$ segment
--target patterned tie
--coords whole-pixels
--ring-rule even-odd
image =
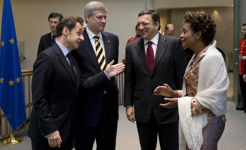
[[[152,46],[151,47],[152,42],[150,40],[148,43],[147,52],[146,56],[148,65],[150,72],[151,73],[152,73],[154,62],[154,54]]]
[[[103,50],[99,41],[99,37],[97,34],[95,37],[94,35],[95,42],[96,54],[97,60],[99,64],[101,70],[104,70],[105,68],[105,63],[106,65],[105,58],[103,52]]]

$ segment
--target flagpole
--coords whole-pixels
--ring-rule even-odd
[[[19,144],[23,142],[23,139],[19,138],[20,137],[15,137],[14,134],[14,132],[12,128],[11,129],[11,134],[9,138],[4,140],[3,139],[3,143],[2,141],[3,145],[15,145]]]

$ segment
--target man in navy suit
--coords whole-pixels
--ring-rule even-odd
[[[141,37],[127,44],[126,51],[125,88],[124,86],[124,104],[126,108],[126,114],[129,121],[134,122],[136,121],[138,130],[141,148],[143,150],[155,150],[157,142],[157,134],[159,137],[160,145],[161,149],[174,150],[178,150],[178,116],[177,107],[168,109],[161,107],[160,104],[167,102],[160,96],[155,96],[153,92],[156,87],[165,83],[175,90],[182,89],[183,77],[186,65],[181,40],[175,37],[163,35],[158,32],[160,28],[160,17],[157,11],[147,9],[139,12],[137,24]]]
[[[85,6],[84,13],[87,26],[83,33],[84,38],[85,40],[80,43],[78,50],[73,51],[73,55],[77,61],[82,73],[83,84],[81,87],[79,100],[75,101],[74,107],[75,129],[75,148],[79,150],[91,150],[96,138],[97,149],[102,150],[115,150],[118,117],[118,90],[116,80],[114,76],[122,72],[123,72],[124,66],[122,63],[118,64],[118,49],[119,43],[118,36],[104,31],[106,23],[107,12],[107,8],[102,2],[92,1]],[[118,73],[112,76],[107,74],[107,68],[104,69],[107,64],[109,65],[116,64],[118,67]]]
[[[33,70],[32,89],[32,93],[33,107],[30,118],[30,123],[28,131],[28,135],[31,139],[33,150],[71,150],[72,146],[72,105],[75,98],[76,100],[76,93],[78,89],[80,78],[80,73],[78,65],[71,55],[70,51],[78,48],[80,42],[84,40],[82,33],[83,33],[83,20],[78,17],[69,16],[62,19],[57,27],[57,41],[50,47],[44,50],[38,57],[34,64]]]
[[[59,22],[63,16],[62,14],[56,12],[52,12],[48,17],[49,26],[51,31],[51,32],[46,34],[42,36],[41,36],[38,48],[38,52],[37,55],[38,55],[44,50],[49,47],[54,43],[56,36],[56,27]]]

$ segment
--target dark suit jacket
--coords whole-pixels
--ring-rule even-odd
[[[32,83],[32,93],[33,107],[32,112],[30,118],[30,123],[28,131],[28,136],[34,140],[47,143],[47,139],[43,137],[58,130],[64,144],[67,140],[71,130],[72,118],[72,105],[73,101],[76,97],[76,92],[78,88],[79,82],[79,69],[76,69],[76,74],[78,78],[76,78],[74,73],[61,50],[55,42],[53,45],[40,54],[34,64],[33,76]],[[79,68],[76,62],[75,63],[75,68]]]
[[[124,94],[124,106],[134,106],[135,110],[135,116],[137,121],[144,123],[148,122],[152,109],[156,119],[158,123],[163,124],[176,122],[178,119],[177,108],[169,109],[164,108],[158,105],[161,103],[166,103],[162,96],[156,96],[152,93],[157,86],[163,85],[163,83],[167,83],[174,90],[182,89],[183,76],[185,71],[186,63],[184,56],[184,52],[181,46],[182,45],[181,40],[175,37],[163,35],[159,34],[159,39],[152,74],[150,73],[147,62],[144,46],[144,40],[140,38],[127,44],[126,53],[125,81]]]
[[[51,32],[46,34],[42,36],[41,36],[38,48],[38,51],[37,56],[43,51],[49,47],[52,46],[51,37]]]
[[[112,123],[117,123],[118,119],[118,90],[116,81],[114,76],[109,80],[105,74],[100,68],[93,48],[89,38],[86,29],[83,33],[84,39],[80,44],[78,50],[71,51],[77,61],[81,71],[82,75],[83,84],[80,89],[80,98],[76,102],[74,110],[75,119],[76,117],[75,123],[77,127],[81,127],[81,125],[90,126],[96,126],[100,119],[104,101],[106,101],[108,106],[111,120]],[[102,36],[104,43],[105,50],[106,56],[106,65],[114,59],[114,63],[118,63],[118,49],[119,43],[118,38],[116,35],[106,32],[102,32]]]

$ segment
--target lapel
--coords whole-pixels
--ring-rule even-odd
[[[166,40],[167,42],[166,36],[163,35],[159,33],[159,38],[157,47],[155,59],[153,68],[152,75],[153,75],[160,61],[166,50],[168,45],[167,46]]]
[[[105,51],[106,66],[109,62],[110,64],[110,55],[111,57],[110,52],[111,46],[110,41],[111,41],[108,34],[104,32],[101,32],[104,44],[104,49],[105,47],[104,53]]]
[[[74,84],[77,85],[77,81],[75,80],[77,80],[76,78],[78,77],[79,79],[79,76],[78,76],[76,77],[75,72],[74,74],[74,70],[72,70],[72,66],[71,68],[66,58],[59,47],[55,42],[52,46],[55,52],[58,57],[59,60],[66,70],[70,76]],[[77,72],[78,68],[76,68],[76,66],[75,65],[76,71],[77,73],[78,71]]]
[[[50,32],[47,37],[46,40],[48,47],[52,46],[51,37],[51,32]]]
[[[83,44],[81,44],[83,48],[83,50],[87,53],[93,64],[97,70],[98,72],[102,72],[101,71],[100,67],[97,61],[96,55],[92,46],[91,42],[87,33],[86,30],[83,31],[84,41],[80,42]]]
[[[148,73],[150,74],[150,73],[147,61],[146,54],[145,53],[144,40],[141,38],[138,42],[138,43],[135,48],[144,66]]]

